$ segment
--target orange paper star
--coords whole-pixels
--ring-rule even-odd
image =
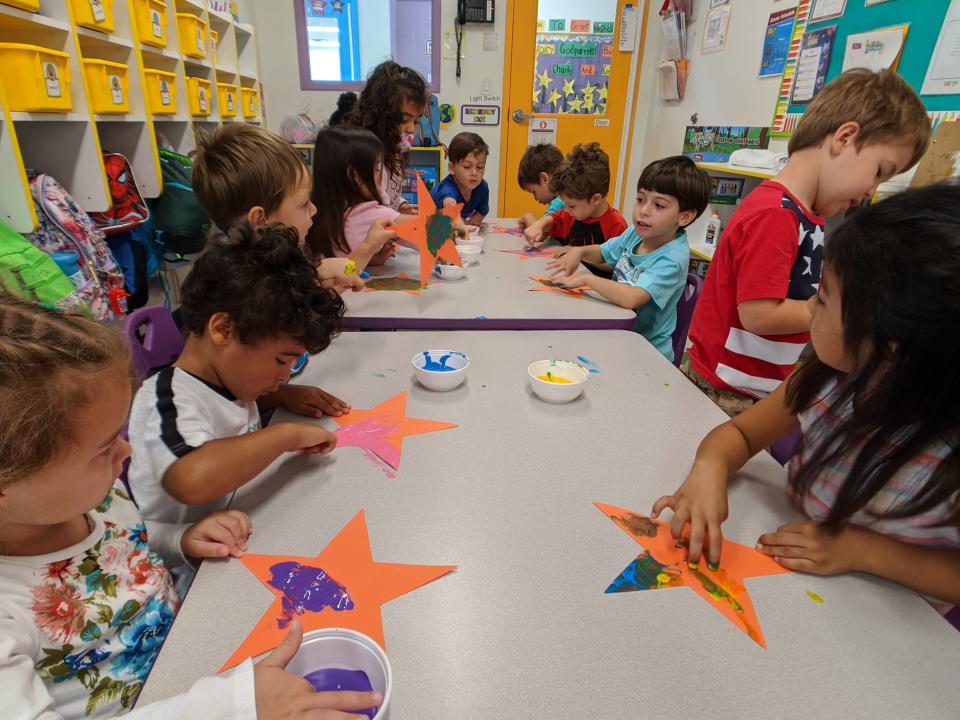
[[[399,238],[407,241],[418,249],[420,256],[420,280],[422,285],[426,285],[430,274],[439,259],[463,267],[453,239],[453,223],[460,215],[463,203],[438,210],[421,177],[417,175],[418,215],[412,220],[393,226]]]
[[[528,260],[532,258],[554,258],[554,250],[550,248],[539,248],[526,246],[522,248],[512,249],[499,249],[496,251],[517,255],[522,260]]]
[[[275,648],[287,634],[290,622],[296,617],[300,619],[304,632],[329,627],[349,628],[366,634],[385,648],[381,611],[381,605],[455,570],[456,566],[434,566],[373,562],[364,511],[360,511],[317,556],[307,557],[249,554],[240,558],[240,562],[274,593],[276,598],[244,641],[220,669],[221,672],[250,657],[254,657]]]
[[[451,423],[413,418],[406,416],[407,392],[401,392],[373,408],[366,410],[353,409],[345,415],[333,418],[341,427],[336,432],[339,447],[355,446],[370,450],[396,470],[399,466],[403,440],[407,436],[427,433],[457,427]]]
[[[539,285],[528,290],[531,292],[556,292],[576,297],[583,297],[584,292],[588,289],[586,285],[572,288],[564,287],[557,279],[544,276],[532,275],[528,275],[529,279],[536,281]]]
[[[790,572],[769,557],[752,548],[723,539],[721,567],[712,570],[705,561],[691,567],[686,560],[686,548],[676,542],[667,524],[624,509],[595,502],[596,507],[607,515],[640,545],[645,549],[611,584],[605,592],[610,593],[671,587],[686,585],[696,592],[762,647],[767,647],[750,597],[743,582],[747,578]]]

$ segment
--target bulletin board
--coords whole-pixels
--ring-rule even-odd
[[[841,17],[810,23],[806,27],[806,32],[836,25],[837,31],[826,77],[827,84],[840,74],[843,62],[846,40],[849,35],[907,23],[911,24],[896,71],[919,92],[936,45],[950,0],[889,0],[876,5],[866,6],[863,0],[847,0],[845,11]],[[960,111],[960,95],[920,95],[924,106],[932,113],[943,111]],[[789,120],[786,129],[788,135],[808,104],[790,104],[787,111]]]

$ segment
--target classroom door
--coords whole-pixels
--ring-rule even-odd
[[[628,98],[632,93],[630,74],[634,53],[642,53],[639,41],[632,52],[619,50],[621,13],[624,6],[631,6],[636,14],[635,27],[638,34],[645,11],[645,2],[614,0],[512,0],[508,5],[505,69],[504,125],[501,138],[500,213],[505,217],[517,217],[524,213],[543,211],[530,194],[522,191],[516,183],[517,167],[528,145],[540,142],[554,142],[566,154],[577,143],[598,141],[611,158],[611,183],[608,198],[612,201],[616,192],[622,134],[632,124],[624,117]]]

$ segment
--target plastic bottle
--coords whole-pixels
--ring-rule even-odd
[[[84,278],[79,266],[79,257],[77,253],[73,251],[64,251],[53,253],[52,258],[58,266],[71,281],[76,289],[84,285]]]
[[[711,245],[715,245],[719,239],[722,227],[722,221],[717,210],[714,210],[713,214],[708,221],[706,226],[705,243]]]

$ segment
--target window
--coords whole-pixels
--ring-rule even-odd
[[[433,91],[439,90],[439,55],[433,53],[433,47],[439,47],[440,0],[294,0],[301,90],[359,90],[370,71],[384,60],[392,59],[419,72]]]

